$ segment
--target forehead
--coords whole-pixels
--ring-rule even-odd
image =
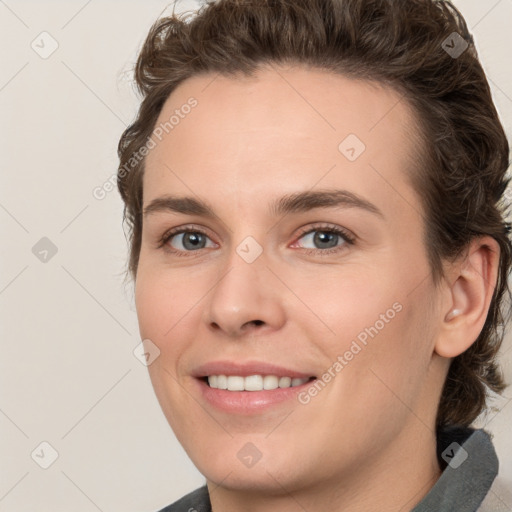
[[[160,129],[155,146],[147,157],[144,181],[144,203],[164,192],[190,194],[191,190],[204,197],[215,195],[215,191],[242,199],[244,194],[260,191],[268,195],[271,191],[290,192],[312,188],[318,183],[325,187],[341,185],[363,195],[378,196],[392,208],[399,195],[406,202],[417,203],[417,198],[409,185],[407,174],[417,163],[416,121],[406,100],[397,91],[374,82],[351,79],[341,75],[302,67],[273,67],[260,69],[253,77],[228,77],[211,73],[195,76],[181,83],[168,98],[154,128]]]

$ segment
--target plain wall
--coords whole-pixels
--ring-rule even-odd
[[[139,101],[131,84],[130,70],[151,23],[164,11],[169,15],[173,5],[162,0],[115,2],[111,0],[51,2],[13,1],[0,2],[0,41],[3,49],[0,71],[1,152],[0,221],[3,243],[0,273],[0,343],[0,511],[25,512],[155,511],[205,482],[178,444],[155,398],[145,366],[132,353],[140,341],[131,286],[123,283],[127,247],[122,228],[122,203],[115,188],[99,201],[92,191],[115,177],[118,163],[116,149],[121,132],[134,118]],[[512,72],[509,49],[512,24],[512,1],[457,0],[457,4],[471,28],[509,139],[512,134]],[[496,410],[478,423],[493,433],[500,463],[500,476],[512,489],[511,389],[495,401]],[[508,382],[512,381],[510,335],[507,339],[501,358]],[[39,466],[50,460],[52,449],[40,443],[48,442],[59,456],[47,470]],[[181,1],[176,11],[198,7],[198,3]],[[512,492],[503,490],[502,501],[512,508]],[[50,51],[55,40],[59,48],[45,59],[40,55]]]

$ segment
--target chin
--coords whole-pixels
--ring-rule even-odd
[[[258,468],[245,468],[231,469],[226,466],[221,466],[214,468],[208,468],[201,472],[209,482],[215,485],[219,485],[230,490],[248,492],[254,492],[258,494],[276,495],[283,494],[283,488],[288,489],[294,485],[290,481],[290,474],[285,481],[281,476],[276,476],[277,470],[273,467],[267,467],[262,465]]]
[[[199,471],[210,483],[234,490],[272,494],[282,494],[284,489],[301,488],[300,481],[304,484],[312,478],[302,473],[309,465],[297,462],[293,448],[288,449],[281,444],[281,449],[262,447],[262,451],[269,453],[267,457],[262,453],[258,459],[258,452],[248,439],[239,441],[235,438],[230,440],[230,444],[238,449],[234,449],[218,447],[218,451],[207,457],[200,453],[191,453],[191,459]],[[261,447],[264,442],[259,442]]]

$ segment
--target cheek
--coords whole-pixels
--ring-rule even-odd
[[[411,292],[417,284],[417,275],[404,268],[398,273],[390,266],[384,270],[381,266],[377,272],[370,269],[363,273],[347,272],[346,278],[333,276],[317,284],[314,292],[309,295],[308,305],[316,314],[314,321],[301,325],[317,343],[330,365],[339,364],[331,368],[331,373],[351,375],[345,385],[351,388],[349,392],[362,396],[379,396],[390,393],[385,384],[406,397],[418,391],[415,382],[419,382],[427,370],[432,350],[431,316],[427,303],[432,290],[424,285]]]
[[[186,410],[188,395],[181,394],[181,386],[176,385],[178,379],[181,372],[180,365],[181,358],[188,344],[183,332],[194,329],[193,306],[197,301],[197,297],[191,297],[190,289],[178,284],[175,278],[171,287],[168,278],[154,271],[148,271],[144,267],[138,274],[135,290],[135,302],[141,339],[150,339],[158,348],[161,354],[147,368],[156,396],[165,415],[171,427],[179,432],[180,427],[184,422],[188,428],[189,420],[186,415],[181,417],[176,412]]]
[[[142,269],[138,275],[135,290],[135,302],[141,337],[152,339],[158,345],[163,345],[164,340],[170,339],[178,328],[198,311],[196,305],[202,292],[195,287],[190,286],[190,279],[186,282],[177,276],[170,277],[170,272],[166,277],[165,273],[159,273]]]
[[[171,301],[160,286],[150,279],[146,279],[142,276],[137,279],[135,294],[135,303],[141,337],[145,339],[150,338],[155,344],[159,345],[158,341],[172,325],[172,320],[167,312],[172,311]]]
[[[415,300],[406,296],[401,299],[398,307],[393,309],[393,314],[388,310],[384,314],[384,319],[363,330],[366,345],[359,343],[362,348],[361,352],[354,358],[354,386],[352,391],[366,407],[376,410],[386,417],[400,416],[404,418],[417,408],[416,404],[427,376],[432,354],[433,331],[430,318],[422,296],[418,295]]]
[[[391,272],[382,272],[380,266],[360,268],[348,266],[336,268],[332,272],[316,275],[314,286],[309,279],[295,279],[294,291],[307,304],[310,314],[296,317],[313,339],[317,340],[320,333],[323,337],[322,344],[329,353],[335,354],[348,349],[353,340],[359,340],[362,344],[388,328],[400,314],[403,307],[401,290],[392,284],[394,280]]]

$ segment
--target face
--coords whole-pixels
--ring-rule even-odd
[[[236,489],[280,490],[319,485],[344,475],[348,479],[367,469],[368,461],[393,460],[392,451],[432,429],[441,385],[431,363],[436,334],[434,289],[423,240],[424,226],[421,203],[407,179],[415,164],[414,119],[398,93],[380,86],[306,68],[261,69],[255,79],[196,76],[182,83],[167,100],[155,127],[175,116],[172,127],[160,132],[147,159],[143,187],[144,217],[141,249],[136,284],[136,305],[142,339],[149,339],[161,353],[148,367],[155,392],[172,429],[194,463],[208,479]]]

